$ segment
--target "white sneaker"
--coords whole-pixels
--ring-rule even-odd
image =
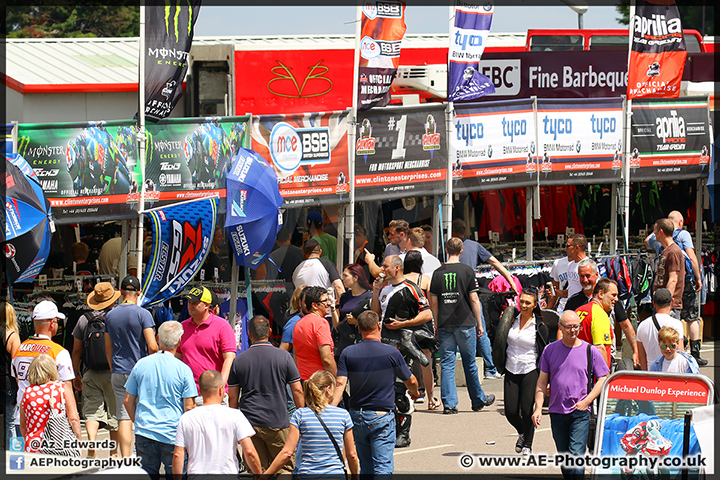
[[[525,457],[530,456],[532,453],[531,449],[527,447],[523,447],[521,453],[522,456]]]
[[[424,397],[420,397],[415,400],[415,403],[421,404],[425,402],[425,398]]]
[[[496,372],[495,374],[489,375],[485,375],[484,378],[487,379],[498,379],[503,378],[503,374]]]

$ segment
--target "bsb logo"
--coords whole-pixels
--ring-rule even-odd
[[[302,164],[309,165],[330,163],[330,156],[331,152],[329,127],[301,128],[296,128],[285,122],[279,122],[273,127],[270,137],[270,154],[275,166],[287,173],[292,173]]]
[[[290,98],[308,98],[321,96],[330,92],[333,88],[333,84],[332,80],[324,76],[329,71],[329,67],[322,65],[323,59],[311,66],[307,67],[309,71],[304,78],[296,78],[292,67],[288,67],[278,60],[276,60],[277,66],[272,67],[271,72],[276,76],[267,82],[267,90],[278,96]]]

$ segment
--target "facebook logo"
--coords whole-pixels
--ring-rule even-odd
[[[10,458],[10,470],[24,470],[25,464],[24,455],[11,455]]]
[[[11,437],[9,442],[10,446],[10,450],[16,452],[20,452],[24,451],[25,447],[24,442],[24,437]]]

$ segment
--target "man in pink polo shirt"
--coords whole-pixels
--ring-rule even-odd
[[[235,336],[232,328],[227,321],[212,313],[211,306],[213,299],[212,293],[206,287],[195,287],[183,296],[188,300],[188,311],[191,317],[182,322],[184,332],[175,355],[191,368],[196,385],[199,389],[199,376],[207,370],[216,370],[220,372],[225,386],[226,395],[224,401],[227,405],[227,382],[231,366],[236,355],[236,350]],[[202,397],[195,397],[198,405],[202,405]]]
[[[326,370],[336,376],[337,368],[333,353],[334,346],[329,322],[325,318],[334,306],[325,288],[314,286],[308,288],[305,294],[305,306],[309,313],[301,318],[296,324],[293,331],[294,358],[302,380],[307,380],[315,371]]]

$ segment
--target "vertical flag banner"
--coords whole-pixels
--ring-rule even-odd
[[[381,107],[389,104],[391,95],[390,90],[392,82],[396,74],[399,63],[401,44],[406,28],[404,19],[405,7],[405,1],[387,0],[374,1],[370,0],[363,3],[361,25],[358,95],[358,111],[367,110],[373,107]]]
[[[456,1],[454,24],[451,28],[449,42],[450,40],[448,59],[448,100],[452,102],[475,99],[485,95],[495,93],[495,87],[492,81],[484,75],[480,74],[478,70],[480,59],[485,48],[493,16],[493,5],[489,3],[481,4],[474,4],[462,1],[459,5]]]
[[[165,6],[146,5],[145,44],[144,60],[145,64],[145,118],[154,122],[168,117],[182,95],[182,84],[187,70],[195,23],[197,19],[201,3],[201,0],[166,0]]]
[[[678,8],[673,0],[654,1],[636,0],[635,14],[631,20],[630,36],[632,34],[628,70],[628,99],[656,97],[667,98],[678,98],[687,54]]]
[[[143,277],[143,286],[138,304],[144,307],[150,307],[180,294],[205,261],[209,253],[214,234],[217,214],[217,197],[212,197],[176,204],[164,208],[145,211],[152,224],[153,238],[152,251],[147,266],[148,274]]]

